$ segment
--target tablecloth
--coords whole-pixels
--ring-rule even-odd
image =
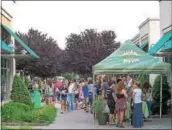
[[[142,111],[145,118],[148,118],[149,114],[148,109],[146,102],[143,101],[142,104]],[[126,119],[130,119],[131,112],[131,108],[129,103],[127,103],[127,109],[125,111],[125,117]]]

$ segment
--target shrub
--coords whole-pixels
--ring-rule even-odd
[[[42,123],[52,123],[54,120],[56,116],[57,110],[54,106],[47,106],[42,107],[39,109],[33,110],[31,106],[21,103],[14,102],[10,102],[5,104],[2,106],[2,121],[5,122],[19,122]]]
[[[54,106],[49,106],[47,105],[37,110],[33,111],[33,116],[34,122],[39,123],[52,123],[54,120],[56,116],[57,110]]]
[[[159,76],[161,75],[157,76],[154,82],[152,94],[153,98],[153,102],[152,109],[153,114],[159,114],[160,108],[160,90],[161,80],[161,76]],[[162,114],[166,114],[168,109],[167,102],[169,98],[170,100],[169,84],[168,86],[167,78],[166,76],[162,76]]]
[[[15,121],[20,121],[22,117],[21,114],[22,113],[26,113],[31,111],[31,107],[25,104],[21,103],[14,102],[11,102],[4,104],[2,107],[1,113],[2,121],[10,121],[8,122]]]
[[[20,77],[21,76],[16,75],[14,78],[12,87],[11,96],[11,100],[15,102],[26,103],[24,104],[30,105],[32,104],[31,95],[30,97],[29,91],[26,85]]]

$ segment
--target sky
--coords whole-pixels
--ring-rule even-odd
[[[138,27],[141,23],[149,17],[159,18],[159,1],[18,1],[14,3],[10,1],[2,1],[2,7],[8,11],[13,17],[13,30],[27,33],[30,28],[38,29],[43,32],[54,38],[57,42],[60,48],[64,49],[66,40],[64,39],[71,33],[79,33],[86,29],[93,28],[99,31],[106,30],[114,30],[117,36],[116,41],[120,41],[122,43],[129,39],[133,38],[139,32]]]

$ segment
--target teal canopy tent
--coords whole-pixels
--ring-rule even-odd
[[[129,40],[122,44],[120,48],[114,52],[109,56],[100,62],[93,66],[93,79],[95,75],[102,74],[110,74],[133,73],[137,73],[137,74],[142,72],[156,74],[167,74],[169,73],[171,69],[171,65],[168,63],[163,62],[156,58],[146,53],[130,41]],[[160,97],[161,101],[160,102],[160,116],[161,118],[162,100],[162,83],[161,81],[161,86]]]
[[[167,73],[171,66],[170,64],[163,62],[156,58],[146,53],[135,45],[130,41],[126,41],[119,49],[114,52],[109,56],[97,64],[93,66],[93,74],[104,74],[123,73],[137,73],[141,72],[154,73]]]

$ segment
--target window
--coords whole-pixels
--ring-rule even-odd
[[[11,36],[1,25],[1,38],[5,43],[9,44],[11,41]]]
[[[7,59],[1,58],[1,93],[3,97],[1,98],[3,99],[8,97],[9,88],[8,84],[9,80],[9,60]]]

